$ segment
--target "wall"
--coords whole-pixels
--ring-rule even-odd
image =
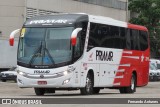
[[[15,45],[14,47],[10,47],[8,42],[10,33],[14,30],[21,27],[24,21],[24,14],[25,4],[25,0],[0,0],[0,32],[1,30],[0,37],[0,69],[3,68],[9,68],[13,66],[16,66],[17,61],[17,44],[18,39],[16,37]]]
[[[117,9],[101,6],[96,5],[87,3],[85,3],[73,0],[0,0],[0,44],[0,59],[1,63],[0,64],[0,68],[3,67],[10,67],[16,65],[17,51],[17,44],[18,38],[15,40],[17,40],[14,47],[10,47],[8,41],[10,33],[14,30],[22,27],[24,20],[25,22],[26,16],[26,11],[27,7],[31,8],[48,10],[58,12],[75,13],[79,12],[80,13],[89,13],[89,14],[105,16],[111,17],[122,21],[126,21],[126,12],[125,10]],[[124,2],[127,0],[119,0]]]
[[[24,21],[24,16],[23,18],[24,14],[25,1],[24,3],[25,0],[0,0],[0,31],[2,31],[2,33],[0,35],[0,40],[1,38],[5,39],[7,38],[8,40],[9,35],[11,32],[12,31],[16,29],[21,27]]]
[[[9,68],[15,66],[16,66],[17,62],[17,45],[18,43],[19,42],[15,41],[15,45],[13,47],[9,46],[9,42],[6,40],[0,40],[0,69],[3,68]]]
[[[33,0],[27,0],[27,7],[35,8],[39,9],[50,10],[58,12],[75,13],[77,12],[82,13],[87,13],[97,15],[112,17],[112,18],[117,19],[122,21],[126,21],[127,20],[126,17],[126,11],[124,10],[117,9],[105,7],[92,4],[86,3],[81,2],[72,0],[34,0],[34,3]],[[119,0],[122,1],[127,1],[125,0]],[[44,5],[45,4],[47,5]]]

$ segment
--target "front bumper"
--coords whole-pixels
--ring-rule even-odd
[[[1,80],[16,80],[17,78],[18,77],[14,75],[2,76],[1,74],[0,79]]]
[[[149,76],[149,81],[160,81],[160,76],[159,76],[153,75],[155,76]]]
[[[73,87],[77,87],[73,85],[75,84],[74,79],[72,79],[72,73],[66,76],[62,76],[57,78],[51,78],[47,79],[43,78],[35,79],[28,78],[21,75],[18,75],[17,78],[17,82],[19,87],[22,88],[34,88],[32,87],[37,88],[43,87],[50,88],[64,88]],[[39,81],[44,81],[48,84],[38,84]],[[68,82],[63,82],[66,81]]]

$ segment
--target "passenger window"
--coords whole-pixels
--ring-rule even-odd
[[[139,50],[140,49],[139,40],[139,31],[138,30],[134,30],[132,29],[130,33],[132,34],[130,34],[131,36],[131,49],[134,50]]]
[[[139,35],[140,42],[140,46],[142,51],[146,50],[148,47],[148,39],[147,32],[143,31],[140,31],[140,37]]]
[[[126,49],[130,50],[131,48],[131,40],[130,33],[130,29],[127,29],[126,36],[127,34],[126,39]]]
[[[139,31],[137,30],[131,29],[120,27],[115,26],[107,25],[92,23],[90,25],[89,39],[88,46],[88,51],[93,48],[96,47],[114,48],[120,49],[137,50],[144,50],[148,48],[148,42],[147,33],[143,31]]]

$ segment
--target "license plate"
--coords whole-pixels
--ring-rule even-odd
[[[38,83],[37,81],[38,85],[47,85],[47,81],[38,81]]]
[[[6,75],[2,75],[2,77],[6,77]]]

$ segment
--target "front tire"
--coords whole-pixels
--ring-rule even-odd
[[[4,80],[3,78],[2,82],[6,82],[5,78]]]
[[[17,83],[17,79],[15,79],[14,82]]]
[[[93,90],[93,94],[99,94],[100,90],[100,88],[94,88]]]
[[[88,72],[86,80],[86,84],[85,87],[80,89],[82,95],[89,95],[93,94],[93,84],[94,86],[93,80],[93,76],[89,73]]]
[[[133,73],[132,75],[131,80],[131,85],[128,87],[123,87],[119,89],[120,93],[123,93],[121,94],[126,93],[132,93],[136,92],[136,77]]]
[[[35,88],[34,87],[35,93],[37,96],[41,96],[45,94],[45,89],[43,88]]]

